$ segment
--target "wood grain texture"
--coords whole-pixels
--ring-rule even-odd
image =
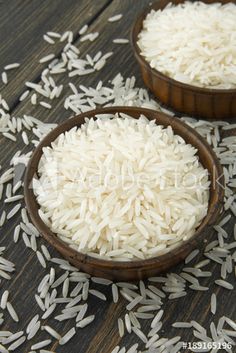
[[[94,87],[100,79],[106,83],[110,80],[120,71],[126,78],[134,74],[137,78],[137,85],[143,85],[139,72],[139,68],[136,62],[130,45],[119,45],[111,43],[114,38],[128,38],[130,34],[130,28],[137,15],[148,5],[149,0],[130,0],[124,1],[114,0],[110,3],[103,1],[76,1],[69,0],[47,1],[25,0],[22,7],[22,1],[16,0],[0,3],[2,8],[1,15],[4,31],[0,30],[1,40],[5,52],[0,57],[1,68],[8,63],[16,61],[19,52],[23,65],[11,77],[12,81],[2,91],[3,95],[11,103],[13,115],[18,116],[25,114],[30,114],[46,122],[61,122],[72,114],[62,108],[64,99],[71,92],[68,86],[69,80],[77,86],[81,84]],[[42,35],[48,30],[64,31],[71,28],[75,34],[88,19],[89,11],[94,8],[91,16],[95,18],[90,25],[89,32],[99,31],[100,35],[94,43],[87,42],[81,43],[78,38],[74,44],[80,49],[83,58],[87,53],[94,55],[101,49],[103,53],[113,50],[115,55],[110,58],[106,66],[99,72],[90,76],[69,78],[65,74],[55,79],[64,85],[64,90],[61,98],[53,102],[53,109],[49,111],[39,106],[33,107],[28,100],[18,104],[19,95],[24,91],[24,82],[31,79],[38,83],[40,71],[47,65],[38,65],[38,59],[52,50],[42,39]],[[1,280],[0,295],[8,287],[10,292],[10,300],[16,309],[21,320],[20,324],[14,324],[8,314],[4,312],[5,322],[1,329],[17,331],[26,327],[32,317],[40,311],[35,301],[34,296],[39,282],[46,273],[39,264],[37,258],[31,250],[25,248],[24,242],[20,239],[17,245],[13,244],[13,231],[15,226],[19,221],[19,217],[15,217],[0,230],[0,244],[7,247],[5,256],[16,264],[16,272],[12,277],[12,281]],[[201,284],[211,286],[208,292],[199,292],[189,291],[188,296],[178,300],[169,301],[165,300],[164,307],[166,314],[161,335],[171,337],[181,334],[184,341],[194,341],[188,330],[175,329],[170,326],[173,321],[182,321],[194,319],[207,328],[212,320],[216,321],[224,314],[232,318],[236,318],[235,291],[228,291],[214,286],[214,280],[219,278],[219,267],[212,264],[206,267],[214,272],[211,279],[202,279]],[[117,305],[112,304],[110,288],[103,288],[103,292],[107,293],[108,301],[104,303],[91,295],[89,302],[89,314],[96,313],[97,318],[90,327],[80,330],[72,340],[65,346],[59,346],[57,341],[50,346],[56,353],[110,353],[116,344],[124,344],[128,347],[139,340],[133,335],[126,335],[121,340],[117,333],[117,317],[124,317],[126,301],[121,299]],[[26,151],[30,149],[23,144],[20,137],[14,144],[0,136],[0,163],[5,169],[16,150]],[[209,308],[211,289],[217,290],[218,306],[217,313],[213,319]],[[62,334],[68,331],[73,325],[73,321],[61,324],[52,319],[45,320]],[[31,342],[18,349],[16,353],[28,353],[32,344],[50,336],[41,332]],[[107,23],[107,18],[118,13],[124,13],[121,21],[117,23]],[[232,219],[226,229],[232,237],[234,222]],[[143,320],[143,328],[146,333],[151,323],[147,320]],[[52,256],[59,256],[43,240],[39,243],[47,245]],[[25,34],[21,33],[24,27],[21,22],[28,26]],[[173,270],[181,271],[182,263]],[[209,242],[215,237],[211,235],[205,241]],[[17,32],[12,24],[13,20],[17,25]],[[93,288],[100,289],[101,286],[92,284]],[[83,7],[83,11],[78,8],[78,4]],[[58,277],[62,272],[58,269],[57,273]],[[202,243],[201,252],[206,244]],[[60,47],[55,51],[59,55]],[[6,13],[10,16],[7,22]],[[3,207],[1,202],[0,213]],[[52,16],[56,12],[58,16]],[[187,349],[184,353],[190,353]],[[35,45],[35,35],[37,40]]]
[[[0,54],[0,70],[3,70],[4,66],[11,63],[18,62],[22,65],[16,70],[8,71],[9,84],[5,85],[0,81],[0,87],[1,93],[8,102],[10,106],[18,104],[18,99],[25,89],[24,84],[25,81],[34,81],[38,80],[41,72],[47,65],[43,64],[39,64],[39,59],[47,55],[52,53],[57,56],[65,44],[59,43],[55,46],[44,41],[43,36],[46,32],[51,31],[62,33],[68,30],[72,31],[76,39],[78,32],[84,24],[93,22],[94,18],[109,4],[110,0],[98,0],[94,1],[78,0],[48,0],[44,1],[36,0],[25,0],[23,6],[22,1],[14,0],[12,1],[4,1],[0,3],[0,25],[1,23],[0,38],[1,45]]]

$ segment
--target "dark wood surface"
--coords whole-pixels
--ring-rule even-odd
[[[18,62],[22,64],[19,69],[9,72],[9,83],[6,87],[0,82],[1,93],[9,104],[12,115],[19,116],[30,114],[46,122],[60,122],[72,115],[63,109],[63,100],[70,92],[67,75],[61,75],[57,82],[64,83],[64,91],[59,100],[53,102],[53,109],[49,111],[39,106],[33,107],[28,100],[19,103],[19,97],[25,89],[24,81],[40,82],[40,73],[47,65],[38,63],[39,58],[49,53],[53,50],[50,45],[43,41],[42,35],[50,30],[62,32],[68,30],[72,30],[75,38],[74,43],[80,50],[84,57],[87,53],[95,55],[99,49],[105,53],[112,50],[115,54],[101,71],[90,76],[76,77],[70,80],[76,85],[81,84],[94,87],[101,78],[105,82],[111,79],[119,72],[125,77],[137,76],[137,85],[142,86],[141,76],[130,45],[116,45],[111,42],[116,37],[129,38],[131,25],[136,17],[149,2],[149,0],[98,0],[94,1],[82,0],[24,0],[0,1],[0,71],[7,63]],[[8,330],[15,332],[25,328],[32,317],[41,311],[35,303],[34,295],[40,281],[50,268],[43,270],[32,250],[26,249],[22,239],[15,245],[13,241],[13,231],[19,221],[17,216],[0,229],[0,245],[8,247],[4,254],[16,264],[16,271],[12,276],[11,281],[1,280],[0,295],[7,287],[10,292],[10,299],[20,318],[20,323],[13,323],[7,312],[3,311],[5,320],[1,329]],[[183,340],[193,342],[191,331],[172,328],[171,323],[175,321],[196,320],[205,327],[209,327],[211,321],[217,322],[223,314],[235,319],[236,315],[236,298],[235,291],[228,291],[215,285],[213,281],[219,277],[219,266],[211,264],[206,268],[214,272],[212,278],[202,279],[201,283],[210,287],[209,291],[203,292],[188,291],[188,295],[180,300],[164,300],[165,315],[163,328],[161,334],[165,337],[173,337],[180,334]],[[51,346],[51,350],[60,353],[110,353],[117,344],[129,346],[138,341],[135,335],[126,335],[120,340],[117,331],[117,317],[124,317],[126,301],[120,298],[119,304],[112,304],[110,288],[105,288],[102,292],[107,293],[108,301],[104,303],[94,297],[89,298],[89,314],[96,313],[96,319],[92,325],[87,328],[78,331],[75,337],[65,346],[60,346],[56,340]],[[0,136],[0,162],[2,169],[6,168],[15,151],[19,149],[23,151],[30,150],[19,140],[15,144]],[[101,34],[94,43],[87,42],[79,43],[78,31],[85,23],[89,23],[89,31],[97,31]],[[66,332],[73,326],[73,322],[59,323],[53,319],[45,320],[62,334]],[[47,334],[39,332],[32,341],[26,343],[15,352],[28,353],[32,344],[42,339],[49,338]],[[210,313],[210,297],[213,290],[217,293],[218,307],[215,317]],[[116,13],[123,13],[122,21],[112,24],[107,23],[108,18]],[[233,218],[228,226],[228,232],[232,237],[234,222]],[[143,320],[143,329],[147,332],[150,322]],[[53,52],[59,55],[61,48],[59,44]],[[48,246],[53,257],[59,255]],[[214,238],[215,234],[209,234],[207,242]],[[180,272],[182,264],[174,269]],[[0,214],[4,207],[1,202]],[[201,251],[203,251],[205,243],[203,243]],[[99,289],[99,285],[91,285]],[[47,245],[42,239],[41,243]],[[189,349],[184,352],[189,353]]]

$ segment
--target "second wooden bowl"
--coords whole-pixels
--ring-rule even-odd
[[[165,271],[178,263],[182,260],[195,248],[199,246],[208,235],[219,216],[222,208],[224,193],[223,187],[224,181],[222,168],[213,150],[201,136],[191,128],[178,119],[172,118],[164,114],[149,109],[128,107],[111,107],[90,111],[77,116],[66,121],[50,132],[40,143],[36,148],[28,164],[25,176],[24,185],[24,191],[26,206],[32,221],[43,237],[70,262],[78,268],[95,276],[125,281],[141,279],[152,276]],[[198,151],[199,158],[203,166],[208,169],[211,182],[210,197],[208,211],[206,216],[192,238],[187,241],[182,243],[173,250],[163,255],[144,260],[121,262],[101,259],[92,257],[78,252],[71,248],[49,229],[39,216],[38,211],[39,207],[36,198],[32,189],[32,180],[37,173],[38,169],[38,165],[42,155],[42,149],[50,145],[60,134],[84,123],[86,117],[91,118],[101,114],[114,114],[120,112],[130,115],[134,118],[139,118],[140,114],[144,114],[147,118],[151,120],[155,119],[156,123],[165,127],[172,126],[174,133],[179,135],[188,143],[192,144]]]
[[[138,35],[142,29],[144,20],[149,12],[153,9],[155,10],[164,9],[168,3],[178,4],[183,2],[186,0],[174,0],[170,1],[166,0],[159,0],[148,7],[137,19],[132,29],[131,40],[135,56],[139,64],[144,82],[149,89],[153,92],[160,102],[176,111],[176,112],[211,120],[219,120],[236,118],[236,89],[214,89],[202,88],[182,83],[171,78],[152,68],[141,54],[137,43]],[[218,1],[224,4],[230,2],[236,3],[236,1],[225,0]],[[202,1],[209,4],[217,1],[212,0],[204,0]]]

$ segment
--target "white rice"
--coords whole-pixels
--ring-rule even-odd
[[[133,326],[136,327],[141,328],[141,326],[137,318],[131,310],[129,313],[129,315],[130,321]]]
[[[43,289],[44,287],[47,283],[50,277],[51,276],[47,274],[47,276],[46,274],[40,282],[38,286],[38,292],[40,293]]]
[[[129,40],[127,39],[121,38],[117,38],[113,40],[113,43],[118,44],[125,44],[129,43]]]
[[[10,331],[0,331],[0,335],[1,339],[3,337],[8,337],[12,335],[12,332]]]
[[[209,183],[207,173],[200,164],[196,155],[196,151],[191,145],[186,145],[182,138],[174,135],[170,126],[166,129],[142,117],[138,120],[126,116],[122,117],[115,116],[112,120],[105,121],[100,118],[96,120],[91,119],[79,129],[75,128],[59,136],[52,147],[44,148],[39,167],[40,179],[33,179],[33,188],[43,215],[47,214],[47,219],[51,229],[63,239],[76,246],[78,251],[87,252],[92,255],[97,253],[110,259],[121,258],[127,259],[138,258],[142,259],[168,252],[168,248],[175,246],[180,242],[189,238],[193,235],[196,228],[207,213]],[[74,175],[73,170],[90,170],[90,160],[80,160],[80,154],[68,159],[66,155],[72,155],[76,144],[88,157],[91,153],[92,160],[95,152],[99,162],[90,175],[87,172],[86,179],[82,182],[81,175]],[[179,184],[177,192],[174,185],[176,168],[183,178],[188,178],[188,167],[196,178],[188,180],[188,185]],[[119,160],[121,176],[114,169],[114,163],[119,155]],[[150,167],[145,167],[145,163],[151,158],[156,160]],[[158,161],[157,152],[161,155],[165,154],[165,159]],[[140,192],[139,186],[140,182],[144,183],[144,192]],[[157,170],[162,170],[162,176],[158,181]],[[144,179],[140,181],[137,177],[141,170]],[[51,182],[56,175],[60,175],[60,180]],[[104,151],[103,154],[93,151],[96,138],[96,151]],[[98,195],[102,202],[102,207],[96,202]],[[181,218],[176,213],[175,209],[181,210]],[[67,211],[73,201],[73,211]],[[97,181],[93,179],[98,175],[103,178]],[[75,194],[75,189],[78,185],[79,195]],[[158,230],[159,236],[151,236]],[[101,166],[106,169],[101,175]],[[55,166],[51,173],[53,159]],[[131,163],[134,171],[130,174]],[[91,188],[91,181],[96,184]],[[116,176],[112,181],[110,175]],[[110,139],[111,132],[115,135]],[[63,171],[59,169],[63,164]],[[58,223],[58,216],[62,220]],[[80,215],[79,221],[75,218]],[[116,240],[111,242],[113,236]],[[70,187],[68,183],[68,177],[70,181]],[[129,132],[127,137],[127,128]]]
[[[44,258],[40,251],[36,251],[36,254],[38,259],[40,263],[43,268],[47,268],[45,267],[47,266]]]
[[[15,322],[19,322],[19,319],[17,314],[11,303],[8,301],[6,305],[6,307],[10,315]]]
[[[163,309],[162,311],[161,309],[156,315],[152,322],[151,323],[151,328],[154,328],[161,319],[164,313]]]
[[[24,336],[20,338],[9,346],[8,349],[9,351],[13,351],[23,344],[25,342],[26,338],[25,336]]]
[[[49,252],[49,251],[45,245],[41,245],[41,249],[43,254],[47,261],[48,259],[48,262],[51,258],[51,256]]]
[[[0,306],[2,310],[3,309],[4,310],[6,308],[9,295],[9,291],[7,290],[5,290],[2,295],[1,298]]]
[[[124,336],[124,323],[122,319],[120,318],[118,318],[118,328],[119,334],[121,338]]]
[[[105,295],[99,291],[94,289],[90,289],[89,292],[91,294],[104,301],[105,301],[107,300]]]
[[[62,339],[61,338],[60,334],[57,333],[59,332],[57,332],[51,327],[47,325],[46,326],[42,326],[41,328],[46,331],[53,337],[58,340]]]
[[[19,101],[23,101],[29,94],[29,92],[31,91],[27,90],[26,91],[22,93],[23,94],[19,97]]]
[[[1,270],[0,271],[0,277],[4,278],[8,280],[12,279],[10,278],[12,277],[8,275],[5,271]]]
[[[31,97],[31,103],[34,105],[38,104],[37,103],[37,94],[35,93],[33,93]]]
[[[192,284],[194,285],[190,285],[189,288],[190,288],[197,291],[208,291],[209,289],[210,288],[206,286],[202,286],[197,284]]]
[[[143,296],[138,296],[132,300],[126,307],[126,308],[128,311],[132,310],[135,306],[143,300]]]
[[[235,26],[234,21],[236,14],[236,6],[232,3],[221,5],[217,3],[213,4],[206,4],[199,1],[191,2],[187,1],[178,5],[169,5],[165,9],[156,11],[152,9],[143,22],[143,29],[139,34],[138,43],[142,54],[149,63],[151,67],[176,80],[196,86],[227,89],[236,87],[235,53],[232,49],[231,33],[235,33]]]
[[[111,17],[108,18],[108,22],[115,22],[119,21],[122,17],[124,15],[120,14],[116,14],[118,15],[115,15]]]
[[[78,283],[75,288],[71,291],[70,296],[71,297],[77,297],[79,293],[80,293],[83,288],[83,283]]]
[[[4,67],[4,70],[9,70],[14,69],[19,67],[21,65],[18,63],[11,63],[13,64],[9,64]]]
[[[138,328],[136,327],[132,327],[132,330],[141,340],[142,341],[146,344],[147,342],[147,338],[143,332]]]
[[[95,317],[95,315],[90,315],[92,316],[89,316],[83,319],[76,324],[77,327],[82,328],[83,328],[88,325],[92,322],[94,321]]]
[[[128,314],[125,314],[125,326],[129,334],[130,333],[131,333],[132,328],[130,318]]]
[[[189,254],[185,260],[185,264],[187,264],[193,260],[199,253],[199,249],[196,249],[194,250]]]
[[[42,319],[46,319],[47,318],[52,314],[56,307],[56,303],[55,303],[51,305],[45,312],[42,316]]]
[[[24,332],[22,331],[18,332],[17,332],[13,334],[12,334],[6,338],[2,340],[2,342],[5,346],[6,345],[16,340],[24,334]]]
[[[12,190],[13,194],[17,193],[15,192],[17,191],[21,188],[23,184],[21,180],[19,180],[14,186]]]
[[[7,73],[5,71],[1,73],[3,74],[1,75],[2,77],[2,81],[5,85],[9,82],[8,81]]]
[[[99,33],[97,32],[93,32],[95,33],[90,33],[83,35],[80,39],[81,42],[83,42],[88,40],[92,42],[99,36]]]
[[[118,302],[119,298],[119,294],[118,289],[116,284],[112,284],[112,292],[113,302],[116,303]]]
[[[63,284],[62,293],[62,295],[65,299],[67,297],[69,290],[69,278],[66,278]]]
[[[104,60],[103,58],[101,59],[94,65],[94,69],[98,71],[99,71],[105,66],[106,62],[106,60]],[[95,103],[92,108],[96,109],[94,108],[96,108]]]
[[[216,300],[216,296],[214,292],[211,297],[211,310],[212,314],[215,314],[216,312],[217,303]]]
[[[172,324],[173,327],[178,328],[191,328],[192,326],[192,324],[188,322],[176,322]]]
[[[85,34],[88,28],[88,25],[86,24],[79,30],[79,34],[81,35]]]
[[[111,353],[118,353],[120,349],[119,345],[118,347],[117,345],[112,351]]]
[[[31,350],[37,350],[47,346],[52,342],[49,338],[48,340],[46,340],[36,343],[35,344],[31,346]]]
[[[11,110],[10,109],[9,106],[6,101],[6,100],[2,98],[1,100],[1,104],[3,108],[7,111]]]
[[[106,286],[110,286],[108,285],[112,284],[112,281],[104,278],[92,277],[91,278],[92,282],[99,284],[105,285]]]
[[[220,286],[230,290],[234,289],[234,286],[230,283],[224,280],[218,279],[220,280],[215,280],[215,283]]]
[[[76,322],[78,322],[82,320],[83,320],[84,316],[86,313],[88,308],[88,304],[86,303],[83,305],[82,306],[79,312],[76,317]]]
[[[4,200],[5,203],[11,203],[22,199],[25,197],[22,195],[17,195],[9,197]]]
[[[29,144],[29,140],[26,132],[24,130],[22,133],[22,138],[23,142],[27,145]]]
[[[236,331],[236,322],[235,322],[229,318],[228,317],[224,317],[225,320],[228,325],[235,331]]]
[[[68,276],[69,273],[67,271],[62,275],[52,284],[52,288],[56,288],[57,287],[62,283],[63,283]]]
[[[3,133],[2,135],[11,140],[14,142],[16,141],[16,137],[13,135],[7,132]]]
[[[39,104],[44,107],[48,109],[51,109],[52,108],[51,104],[48,103],[43,101],[40,101]]]
[[[47,35],[44,35],[43,37],[45,41],[49,43],[49,44],[53,44],[56,42],[54,40]]]
[[[48,30],[47,35],[53,38],[61,38],[61,34],[57,33],[58,32],[49,31]]]
[[[6,219],[6,211],[4,210],[1,215],[0,220],[0,226],[1,228],[4,224]]]
[[[51,61],[54,57],[55,59],[55,54],[50,54],[44,57],[39,60],[39,63],[44,63],[48,61]]]
[[[133,345],[127,350],[127,353],[137,353],[138,344],[137,343]]]
[[[37,322],[39,318],[39,316],[37,313],[30,321],[26,329],[26,332],[28,335]]]
[[[36,294],[35,297],[35,299],[38,305],[42,311],[45,311],[45,307],[43,302],[41,298]]]
[[[88,281],[83,285],[82,294],[82,298],[85,302],[87,300],[89,291],[89,283]]]

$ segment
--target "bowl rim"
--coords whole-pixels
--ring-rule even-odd
[[[131,43],[136,58],[141,65],[145,66],[146,70],[150,71],[152,75],[156,76],[169,83],[177,87],[185,89],[194,93],[204,94],[209,95],[216,94],[214,95],[229,94],[236,94],[236,89],[224,89],[208,88],[196,86],[184,83],[176,80],[164,74],[156,69],[151,67],[149,63],[141,53],[141,51],[137,43],[138,34],[139,34],[141,30],[137,31],[138,27],[142,26],[143,21],[151,10],[153,9],[155,10],[160,9],[160,1],[156,1],[151,4],[145,7],[143,11],[137,16],[131,28],[130,39],[131,37]],[[166,7],[169,2],[174,4],[174,0],[166,0]],[[218,2],[213,0],[211,3]],[[235,3],[235,1],[228,1]],[[184,2],[184,0],[180,2]],[[138,32],[136,35],[136,31]],[[201,1],[205,2],[204,0]]]
[[[60,252],[59,248],[63,250],[63,255],[67,256],[71,259],[76,259],[82,264],[97,266],[101,269],[120,270],[139,270],[153,266],[166,261],[172,256],[176,258],[177,256],[181,257],[182,252],[185,250],[186,246],[190,246],[193,240],[198,241],[201,234],[214,225],[222,209],[224,194],[223,188],[221,187],[224,183],[223,169],[214,151],[204,138],[180,119],[171,117],[161,112],[145,108],[135,107],[112,106],[110,107],[100,108],[77,115],[68,119],[49,132],[39,143],[33,153],[26,168],[24,179],[24,197],[27,210],[32,221],[40,233],[56,250]],[[216,183],[214,191],[212,194],[216,199],[213,208],[208,210],[207,214],[193,235],[187,240],[182,242],[173,249],[161,255],[145,259],[127,261],[107,260],[86,254],[78,251],[70,247],[67,243],[63,241],[54,233],[47,226],[38,215],[39,206],[33,192],[33,188],[29,187],[37,170],[38,164],[42,155],[42,151],[43,147],[50,146],[53,141],[62,133],[82,124],[87,116],[89,118],[102,114],[114,114],[120,112],[132,115],[132,113],[143,114],[147,116],[151,113],[157,115],[155,119],[164,119],[168,125],[171,125],[174,131],[176,127],[182,128],[192,137],[196,139],[204,146],[204,150],[210,159],[212,164],[215,168],[215,176],[220,180],[220,184]],[[84,119],[81,124],[78,120]],[[35,165],[35,158],[37,163]]]

